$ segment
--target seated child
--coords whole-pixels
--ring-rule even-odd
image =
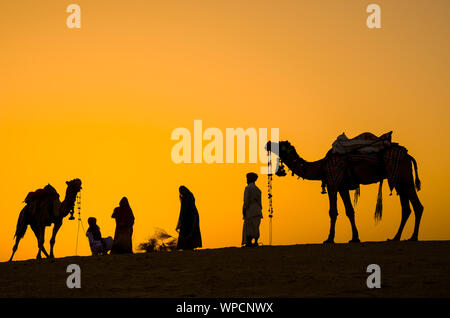
[[[97,219],[91,216],[88,220],[89,227],[86,234],[89,240],[90,247],[93,255],[106,254],[111,250],[112,246],[113,240],[111,236],[104,238],[102,238],[99,226],[96,223]]]

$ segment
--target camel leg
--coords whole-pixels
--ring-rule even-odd
[[[45,249],[44,245],[45,233],[45,227],[41,228],[42,229],[32,227],[33,232],[34,232],[36,237],[38,241],[38,249],[39,247],[38,253],[36,257],[37,259],[41,259],[42,258],[41,254],[41,250],[48,259],[49,256]]]
[[[16,239],[15,243],[13,247],[13,251],[11,256],[8,262],[11,262],[15,253],[17,250],[19,243],[21,239],[22,238],[16,237]]]
[[[42,251],[47,258],[49,258],[49,255],[46,250],[44,246],[45,234],[45,227],[44,227],[41,232],[40,238],[41,236],[40,242],[40,246],[42,247],[40,247]]]
[[[403,191],[399,192],[402,211],[402,215],[400,225],[397,233],[394,238],[389,241],[399,241],[401,238],[402,233],[405,225],[411,213],[411,210],[408,196],[407,192]]]
[[[40,239],[40,235],[38,230],[35,226],[31,226],[31,228],[36,237],[36,238],[38,242],[38,253],[36,258],[39,259],[41,259],[42,258],[41,254],[41,250],[39,242]]]
[[[329,208],[330,224],[330,230],[328,238],[324,243],[334,243],[335,231],[335,225],[337,218],[338,214],[337,207],[337,192],[335,191],[330,191],[328,188],[328,193],[330,209]]]
[[[62,222],[58,222],[54,224],[52,236],[50,242],[50,258],[54,258],[54,254],[53,251],[56,237],[57,233],[59,230],[62,224]]]
[[[414,186],[410,187],[409,196],[409,200],[410,200],[414,210],[415,218],[415,222],[414,231],[409,241],[418,241],[419,227],[424,208],[419,199],[417,195],[417,193],[414,187],[412,187]]]
[[[341,190],[339,192],[344,204],[346,210],[346,214],[351,224],[352,232],[352,239],[348,242],[351,243],[359,243],[360,241],[358,232],[355,221],[355,214],[354,209],[351,202],[350,195],[348,190]]]

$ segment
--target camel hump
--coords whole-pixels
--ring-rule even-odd
[[[49,184],[42,189],[39,189],[33,192],[29,192],[24,201],[27,205],[28,204],[37,200],[49,199],[59,199],[59,195],[55,189]]]

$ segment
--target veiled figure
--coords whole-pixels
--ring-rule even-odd
[[[135,219],[127,198],[123,197],[120,202],[119,207],[115,208],[112,216],[116,221],[116,226],[113,244],[111,251],[111,254],[120,254],[133,253],[132,246],[132,238],[134,221]]]
[[[194,196],[191,191],[184,186],[180,186],[179,191],[179,195],[181,203],[181,207],[180,212],[178,223],[176,229],[179,233],[179,236],[177,246],[177,250],[191,250],[202,247],[202,242],[199,224],[199,216],[198,211],[195,204],[195,200]]]

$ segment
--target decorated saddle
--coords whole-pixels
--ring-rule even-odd
[[[42,189],[39,189],[33,192],[29,192],[24,201],[24,202],[28,204],[33,202],[33,201],[45,199],[50,198],[54,199],[58,199],[59,195],[55,189],[49,184]]]
[[[382,150],[391,146],[391,141],[392,131],[378,137],[371,133],[367,132],[361,134],[351,139],[348,138],[344,133],[337,137],[336,141],[333,142],[331,152],[337,154],[360,153],[365,154],[376,153]]]
[[[24,201],[27,204],[29,213],[30,215],[34,215],[34,217],[42,222],[42,225],[49,226],[51,225],[53,219],[60,216],[60,208],[59,195],[55,189],[50,185],[46,185],[43,189],[39,189],[33,192],[29,192],[27,196]]]
[[[327,153],[326,170],[326,179],[322,182],[323,193],[327,193],[323,190],[325,186],[332,190],[337,190],[342,180],[346,177],[349,183],[350,190],[359,188],[359,183],[352,177],[352,169],[353,165],[365,162],[374,166],[378,166],[383,173],[382,177],[387,178],[391,192],[397,182],[399,164],[407,155],[407,148],[391,142],[392,131],[378,137],[370,133],[363,133],[352,139],[348,139],[344,134],[340,135],[334,143],[332,149]]]

